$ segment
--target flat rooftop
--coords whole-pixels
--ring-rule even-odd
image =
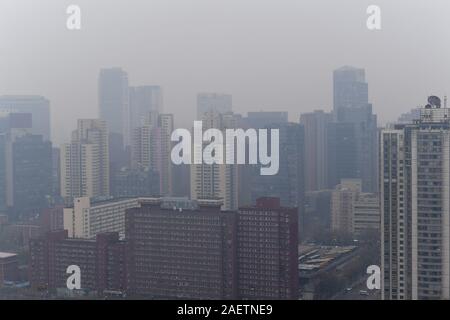
[[[308,274],[325,270],[330,267],[337,263],[345,261],[345,257],[354,252],[358,248],[355,246],[331,246],[309,245],[300,245],[298,248],[299,257],[298,260],[298,265],[299,271],[305,274]]]
[[[17,256],[18,255],[14,253],[0,252],[0,259],[8,258]]]

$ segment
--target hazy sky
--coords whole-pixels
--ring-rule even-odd
[[[393,120],[400,114],[424,102],[428,94],[450,95],[450,0],[164,0],[0,0],[0,94],[40,94],[51,99],[53,139],[58,144],[68,139],[70,131],[75,128],[77,118],[98,117],[97,82],[99,68],[120,66],[128,72],[131,85],[158,84],[164,88],[165,112],[175,112],[177,125],[191,127],[195,112],[197,91],[232,93],[235,112],[266,110],[289,111],[291,120],[297,121],[300,113],[320,108],[330,110],[332,106],[332,70],[343,65],[352,65],[365,68],[369,87],[369,97],[381,122]],[[82,11],[82,31],[70,31],[66,29],[66,7],[71,4],[78,4]],[[366,10],[369,4],[380,5],[382,12],[382,31],[369,31],[366,27]]]

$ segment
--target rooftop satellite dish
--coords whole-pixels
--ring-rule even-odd
[[[430,96],[428,99],[428,103],[435,107],[440,108],[441,106],[441,99],[439,97],[435,96]]]

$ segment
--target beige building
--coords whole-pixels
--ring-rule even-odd
[[[222,199],[223,203],[221,210],[237,210],[238,206],[238,165],[214,164],[191,164],[191,198],[196,200],[199,199]],[[211,110],[204,113],[202,119],[204,131],[210,128],[214,128],[222,131],[228,128],[236,128],[236,117],[232,113],[222,114],[214,110]],[[209,144],[206,141],[205,145]]]
[[[131,151],[132,153],[132,167],[136,169],[139,168],[153,168],[154,164],[154,159],[153,161],[155,150],[153,147],[153,139],[152,138],[155,133],[154,127],[150,125],[143,125],[145,126],[138,127],[133,130],[132,147]]]
[[[361,190],[361,179],[342,179],[340,184],[336,186],[332,192],[331,203],[331,218],[332,216],[331,227],[332,231],[347,234],[353,234],[353,204]]]
[[[363,235],[369,231],[380,231],[381,216],[379,198],[376,194],[368,193],[360,193],[355,200],[353,207],[353,217],[352,232],[357,238]]]
[[[331,204],[331,211],[332,221],[331,226],[333,231],[351,235],[356,238],[363,236],[370,230],[379,230],[380,226],[380,210],[379,199],[376,194],[361,192],[361,179],[342,179],[340,184],[336,186],[332,193]]]
[[[84,197],[109,196],[109,164],[108,141],[108,131],[105,121],[96,119],[83,119],[78,121],[78,128],[72,134],[72,139],[71,143],[61,145],[61,163],[60,167],[61,181],[61,193],[62,197],[69,201],[77,197]]]
[[[118,232],[123,237],[125,233],[125,211],[130,208],[139,207],[144,198],[136,198],[112,200],[94,202],[88,197],[82,197],[80,198],[75,198],[73,202],[73,206],[64,209],[64,229],[68,230],[69,237],[74,238],[94,238],[97,234],[107,232]]]
[[[174,119],[172,114],[162,114],[158,115],[154,113],[149,113],[148,118],[143,126],[135,128],[133,132],[132,147],[132,167],[136,169],[151,169],[159,173],[160,177],[160,185],[161,195],[166,196],[172,195],[173,191],[173,174],[171,158],[172,143],[171,139],[171,135],[174,129]]]

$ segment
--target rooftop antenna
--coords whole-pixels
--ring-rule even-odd
[[[447,96],[444,96],[444,108],[447,108]]]

